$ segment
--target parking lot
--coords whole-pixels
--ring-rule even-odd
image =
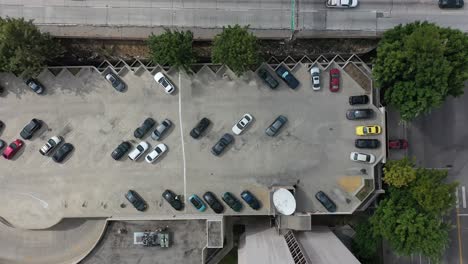
[[[367,178],[373,179],[372,166],[349,161],[349,153],[354,150],[354,126],[366,124],[384,124],[384,117],[375,106],[370,106],[377,114],[373,120],[351,121],[345,119],[349,96],[363,94],[364,90],[342,70],[341,89],[339,93],[331,93],[328,88],[328,73],[325,69],[321,75],[322,91],[312,91],[307,65],[299,64],[293,71],[302,84],[295,90],[291,90],[282,82],[276,90],[270,90],[253,72],[237,79],[227,71],[231,78],[222,78],[205,68],[193,76],[171,71],[168,75],[178,88],[174,95],[167,95],[156,83],[149,72],[144,71],[139,75],[129,72],[122,77],[129,87],[123,94],[116,91],[106,82],[101,74],[92,68],[85,68],[75,75],[65,70],[56,76],[45,70],[38,78],[46,87],[45,95],[39,96],[30,91],[21,80],[11,75],[0,74],[0,82],[8,91],[1,99],[0,116],[6,127],[1,131],[0,138],[9,143],[19,137],[19,131],[33,118],[42,119],[46,125],[33,139],[25,142],[26,147],[12,161],[0,159],[1,198],[6,202],[0,209],[0,215],[14,225],[32,228],[40,228],[52,225],[64,217],[163,216],[183,214],[211,214],[211,208],[204,213],[199,213],[188,203],[182,213],[174,210],[160,195],[167,188],[186,198],[192,194],[202,195],[206,191],[212,191],[220,198],[223,192],[229,191],[238,196],[242,190],[251,190],[262,202],[262,210],[254,211],[245,204],[240,214],[271,214],[269,187],[276,185],[297,185],[297,211],[318,213],[327,211],[313,197],[318,190],[324,190],[338,204],[338,212],[348,213],[361,202],[339,184],[345,178],[354,176],[363,167],[368,171]],[[137,163],[126,159],[116,162],[109,155],[122,140],[130,140],[134,146],[140,141],[133,137],[133,131],[148,117],[152,117],[158,124],[167,117],[174,125],[162,140],[168,147],[168,153],[153,164],[146,163],[142,157]],[[220,137],[231,129],[244,113],[250,113],[255,120],[241,136],[235,136],[235,143],[220,157],[212,156],[210,149]],[[37,152],[47,139],[59,134],[76,148],[63,164],[58,164]],[[149,204],[148,210],[142,213],[135,210],[123,197],[128,188],[136,190]],[[280,113],[290,120],[277,137],[272,138],[265,135],[264,130]],[[208,117],[213,123],[203,138],[194,141],[188,133],[202,117]],[[380,161],[385,148],[360,152],[373,153]],[[147,133],[145,140],[154,148],[157,143]],[[225,214],[239,214],[226,207]],[[383,142],[383,134],[377,137]]]

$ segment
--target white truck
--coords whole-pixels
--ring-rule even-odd
[[[358,0],[327,0],[326,3],[326,7],[331,8],[353,8],[357,6],[358,4]]]

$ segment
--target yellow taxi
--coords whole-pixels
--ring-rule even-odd
[[[361,136],[370,135],[375,135],[380,134],[382,130],[380,126],[378,125],[370,125],[366,126],[358,126],[355,128],[356,134],[357,135]]]

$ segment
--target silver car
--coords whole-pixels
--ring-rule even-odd
[[[63,138],[59,136],[53,136],[47,141],[45,145],[43,145],[39,151],[43,156],[50,154],[63,140]]]
[[[165,119],[165,120],[161,122],[162,123],[158,125],[155,131],[151,134],[151,138],[155,140],[160,140],[167,131],[172,125],[171,121],[167,119]]]

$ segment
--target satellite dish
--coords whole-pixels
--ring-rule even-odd
[[[276,190],[273,194],[273,203],[275,207],[278,212],[284,215],[291,215],[295,212],[296,208],[296,201],[293,195],[289,190],[282,188]]]

